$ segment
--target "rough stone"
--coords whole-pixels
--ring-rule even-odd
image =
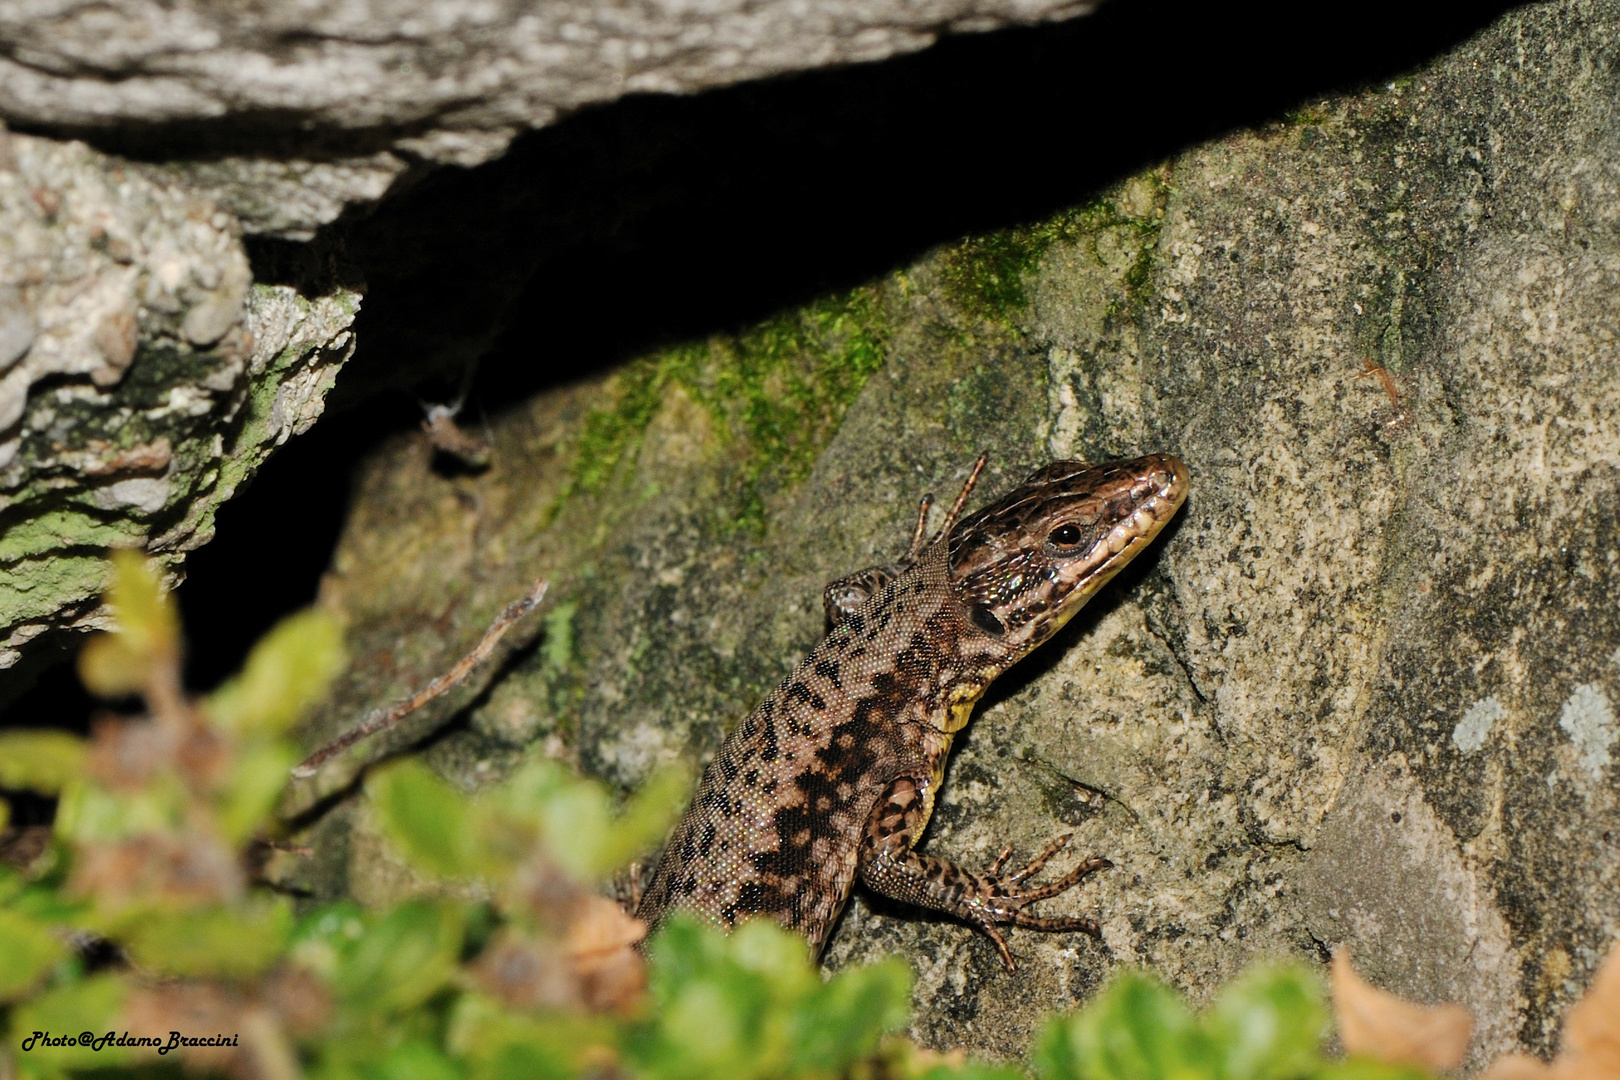
[[[337,370],[353,349],[349,329],[358,301],[352,293],[307,300],[286,286],[254,286],[236,221],[194,190],[149,181],[119,160],[86,147],[0,131],[0,370],[0,571],[0,668],[14,665],[25,643],[51,630],[99,626],[104,548],[142,544],[178,575],[183,554],[212,537],[214,512],[277,444],[314,422]]]
[[[1200,996],[1263,955],[1320,962],[1342,942],[1379,984],[1423,1000],[1462,999],[1480,1015],[1469,1069],[1516,1045],[1548,1054],[1562,1016],[1620,933],[1620,787],[1613,762],[1620,669],[1620,375],[1614,331],[1620,282],[1620,6],[1612,0],[1560,0],[1514,11],[1447,55],[1390,83],[1309,103],[1286,118],[1194,147],[1047,222],[942,248],[897,273],[751,328],[639,358],[605,378],[546,393],[492,419],[493,466],[483,475],[439,475],[423,439],[397,440],[370,460],[322,598],[348,619],[358,664],[310,728],[312,742],[447,668],[500,606],[539,574],[553,579],[552,607],[526,631],[536,640],[371,754],[426,740],[429,761],[468,787],[497,776],[531,744],[628,788],[680,755],[700,759],[821,634],[821,583],[901,551],[922,492],[951,492],[981,446],[992,451],[981,500],[1047,457],[1173,450],[1190,464],[1195,489],[1177,524],[1053,643],[997,684],[955,754],[925,847],[978,867],[1007,841],[1026,854],[1065,830],[1116,866],[1048,908],[1094,912],[1104,940],[1014,932],[1015,977],[969,929],[857,895],[823,958],[831,969],[896,953],[917,969],[915,1034],[928,1044],[1019,1054],[1043,1013],[1082,1001],[1119,965],[1143,965]],[[364,848],[365,826],[343,802],[312,827],[320,853],[300,882],[318,895],[390,893],[344,853]]]
[[[190,180],[209,189],[254,232],[305,238],[350,205],[373,202],[412,161],[471,166],[501,155],[514,135],[574,110],[634,93],[683,93],[815,67],[874,60],[928,46],[943,35],[1071,17],[1091,11],[1099,0],[836,0],[814,4],[720,0],[615,5],[586,0],[529,5],[462,0],[398,0],[255,6],[204,0],[177,5],[156,0],[123,0],[115,4],[27,0],[0,9],[0,119],[57,130],[107,129],[119,125],[206,129],[240,142],[263,129],[274,149],[201,155]]]

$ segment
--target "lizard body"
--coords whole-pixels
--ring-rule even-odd
[[[821,949],[857,878],[875,892],[961,917],[993,939],[1008,970],[1015,965],[996,924],[1099,933],[1090,919],[1036,916],[1024,908],[1071,887],[1107,860],[1087,859],[1065,876],[1039,888],[1023,886],[1068,839],[1062,836],[1021,870],[1003,874],[1009,850],[979,875],[913,849],[931,814],[953,738],[992,681],[1060,628],[1170,520],[1187,494],[1186,466],[1168,454],[1108,463],[1057,462],[1040,469],[1008,495],[953,525],[983,458],[936,538],[924,547],[925,501],[910,551],[901,562],[860,572],[828,585],[824,598],[832,629],[795,671],[731,732],[703,775],[693,803],[677,825],[647,885],[636,914],[653,926],[675,909],[691,909],[726,927],[752,915],[770,915]]]

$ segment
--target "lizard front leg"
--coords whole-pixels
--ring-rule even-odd
[[[828,627],[836,627],[842,623],[876,593],[912,566],[928,542],[927,518],[934,501],[933,494],[927,494],[921,500],[912,538],[906,554],[896,562],[869,567],[830,582],[823,590],[823,603]],[[976,461],[958,496],[932,540],[936,541],[948,533],[959,516],[986,463],[988,452],[983,452]]]
[[[1050,931],[1080,931],[1100,939],[1100,928],[1089,918],[1039,916],[1024,910],[1027,906],[1070,889],[1091,873],[1111,865],[1106,859],[1095,857],[1083,861],[1066,875],[1045,885],[1025,889],[1022,883],[1035,874],[1071,839],[1069,833],[1058,838],[1026,865],[1013,873],[1001,872],[1013,849],[1006,847],[983,874],[975,874],[945,859],[916,852],[911,847],[926,820],[924,789],[915,779],[907,777],[893,781],[870,815],[858,854],[858,875],[868,888],[882,895],[962,918],[993,941],[1008,972],[1017,968],[997,923]]]

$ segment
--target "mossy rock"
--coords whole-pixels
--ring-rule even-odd
[[[628,789],[674,757],[701,759],[820,636],[822,583],[902,551],[922,493],[951,494],[981,448],[991,457],[975,501],[994,496],[1047,458],[1173,450],[1189,463],[1194,491],[1178,523],[1059,638],[997,685],[955,754],[925,847],[979,867],[1008,841],[1027,854],[1061,831],[1116,865],[1048,908],[1094,913],[1104,939],[1014,932],[1015,976],[971,930],[857,894],[823,958],[831,969],[898,952],[917,968],[915,1034],[929,1044],[1020,1054],[1039,1015],[1085,998],[1118,965],[1145,965],[1201,996],[1262,954],[1320,960],[1339,942],[1383,985],[1417,998],[1463,1000],[1478,1016],[1473,1066],[1516,1044],[1546,1053],[1562,1016],[1616,936],[1620,894],[1620,806],[1613,753],[1620,682],[1620,367],[1616,362],[1620,59],[1613,5],[1569,2],[1522,8],[1405,80],[1315,102],[1279,122],[1195,147],[1044,223],[946,246],[894,274],[743,331],[640,358],[602,379],[544,393],[493,418],[494,465],[479,476],[436,473],[426,441],[400,438],[369,460],[323,599],[347,616],[358,664],[309,731],[312,742],[445,669],[530,579],[550,577],[553,605],[501,662],[369,753],[418,743],[439,770],[469,787],[498,775],[532,744]],[[375,860],[346,858],[366,836],[341,798],[309,827],[320,852],[301,883],[318,894],[378,895]]]

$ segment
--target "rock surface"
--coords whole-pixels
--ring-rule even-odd
[[[340,292],[310,301],[285,286],[254,286],[236,221],[197,192],[149,181],[121,162],[84,146],[8,133],[0,127],[0,669],[16,664],[26,643],[53,629],[99,627],[108,546],[144,546],[177,572],[183,554],[212,537],[214,513],[275,447],[316,421],[337,370],[351,351],[356,295]]]
[[[352,350],[360,260],[388,272],[437,255],[383,223],[384,244],[361,237],[349,259],[342,236],[271,289],[254,288],[242,234],[308,240],[350,208],[360,217],[408,174],[416,181],[442,164],[471,165],[502,154],[514,136],[588,105],[635,93],[683,93],[791,71],[875,59],[924,47],[943,35],[1064,18],[1092,10],[1094,0],[933,0],[920,4],[593,4],[497,5],[461,0],[274,5],[29,0],[0,6],[0,119],[35,134],[0,134],[0,517],[0,669],[17,663],[26,644],[56,629],[96,626],[101,552],[108,544],[144,543],[180,574],[183,553],[210,538],[213,514],[274,447],[315,420],[336,370]],[[437,290],[427,304],[404,300],[416,313],[467,310],[445,342],[413,324],[375,351],[398,360],[385,384],[396,389],[477,358],[500,329],[534,259],[504,277],[483,266],[465,282],[466,304]],[[100,149],[35,136],[84,136]]]
[[[901,551],[921,493],[952,491],[981,446],[991,450],[981,501],[1048,457],[1171,450],[1189,462],[1195,490],[1178,523],[1061,636],[996,686],[954,757],[926,847],[977,867],[1008,840],[1026,854],[1064,830],[1117,866],[1048,908],[1094,912],[1105,940],[1014,932],[1015,977],[970,930],[857,895],[824,957],[829,968],[897,952],[917,967],[915,1034],[930,1044],[1018,1054],[1041,1014],[1086,998],[1117,965],[1141,964],[1202,995],[1260,955],[1318,959],[1345,941],[1374,981],[1413,998],[1463,1000],[1480,1018],[1470,1068],[1517,1044],[1548,1053],[1561,1017],[1620,933],[1620,722],[1620,378],[1614,328],[1620,320],[1620,6],[1610,0],[1562,0],[1515,11],[1448,55],[1388,85],[1315,102],[1282,121],[1195,147],[1051,221],[946,247],[895,274],[751,328],[639,358],[605,378],[547,393],[492,419],[493,467],[477,476],[436,469],[426,442],[401,439],[371,459],[322,598],[349,620],[357,666],[312,726],[312,741],[445,669],[533,576],[551,576],[553,601],[523,647],[371,754],[429,737],[428,759],[467,786],[495,777],[533,745],[628,787],[673,757],[701,758],[821,634],[821,583]],[[385,896],[398,882],[353,802],[341,800],[310,827],[319,852],[302,882],[322,895]]]
[[[821,66],[873,60],[925,47],[945,34],[1030,24],[1088,13],[1099,0],[826,0],[812,4],[731,0],[605,4],[592,0],[527,4],[456,0],[386,0],[245,6],[219,0],[98,2],[27,0],[0,8],[0,119],[55,129],[105,129],[129,123],[214,133],[213,143],[263,141],[265,149],[219,154],[215,145],[186,173],[210,189],[254,232],[306,238],[350,204],[373,203],[412,162],[473,165],[499,156],[518,132],[547,125],[563,113],[635,93],[682,93]]]

